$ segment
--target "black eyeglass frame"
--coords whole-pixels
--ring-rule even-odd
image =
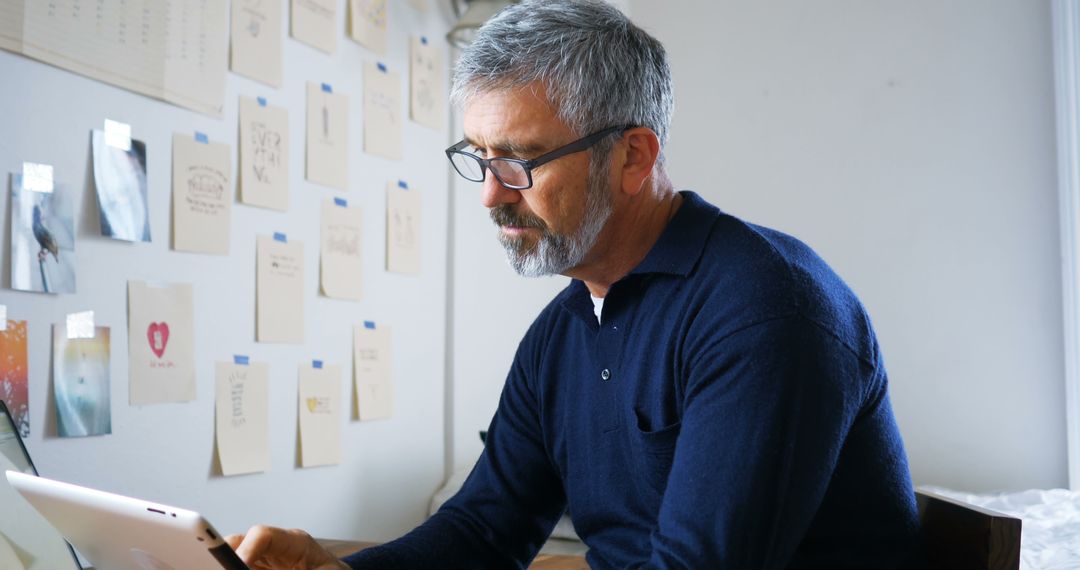
[[[483,182],[489,169],[502,186],[514,190],[526,190],[533,186],[532,169],[567,155],[581,152],[590,148],[607,136],[633,128],[633,124],[608,127],[548,152],[536,158],[528,160],[509,157],[494,157],[486,160],[474,154],[461,150],[470,144],[467,140],[460,141],[445,150],[446,156],[460,176],[470,181],[477,182]],[[506,183],[495,169],[490,168],[491,163],[499,161],[518,164],[522,166],[527,178],[527,184],[522,186]],[[476,160],[480,166],[481,173],[479,179],[474,178],[462,172],[454,161],[453,154],[460,154]]]

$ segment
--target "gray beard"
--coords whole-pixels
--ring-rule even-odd
[[[602,167],[589,169],[585,212],[581,224],[577,230],[568,235],[557,234],[549,230],[544,222],[538,218],[513,213],[508,204],[494,208],[489,212],[496,225],[510,225],[541,229],[541,236],[534,246],[529,247],[524,236],[509,236],[499,231],[499,240],[506,250],[508,263],[520,276],[533,277],[560,274],[580,264],[586,255],[592,248],[612,212],[612,200],[607,187],[608,170],[606,161]]]

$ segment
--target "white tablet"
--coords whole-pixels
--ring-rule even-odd
[[[99,570],[155,570],[248,569],[214,528],[199,513],[12,471],[5,471],[10,484],[88,559]]]

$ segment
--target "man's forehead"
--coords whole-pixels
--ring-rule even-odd
[[[557,116],[555,111],[541,92],[527,87],[508,90],[493,90],[476,94],[464,108],[463,118],[465,137],[471,142],[493,146],[497,143],[523,145],[536,144],[542,146],[548,139],[561,137],[569,130]]]

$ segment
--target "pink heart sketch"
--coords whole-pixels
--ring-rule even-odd
[[[168,342],[169,334],[169,328],[166,322],[160,323],[151,323],[147,330],[147,336],[151,349],[158,359],[162,358]]]

